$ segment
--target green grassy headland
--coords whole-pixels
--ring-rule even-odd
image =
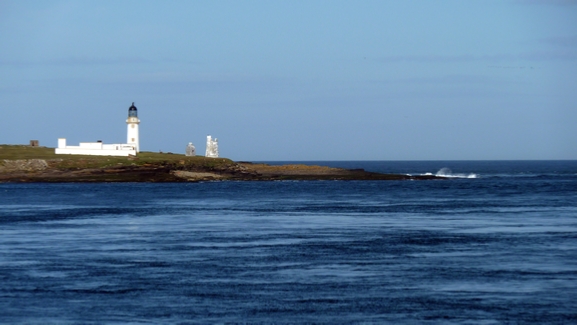
[[[0,165],[4,165],[4,160],[18,160],[41,159],[51,161],[51,165],[59,169],[100,168],[104,168],[126,166],[144,166],[152,164],[157,165],[178,165],[189,168],[210,169],[220,169],[235,164],[232,160],[225,158],[208,158],[201,156],[186,156],[182,154],[146,152],[141,152],[135,157],[96,156],[84,155],[65,155],[55,154],[55,149],[46,147],[33,147],[25,145],[0,145]]]

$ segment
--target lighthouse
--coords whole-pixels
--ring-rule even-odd
[[[128,111],[128,119],[126,120],[127,126],[127,144],[134,145],[137,153],[139,152],[139,125],[140,121],[137,115],[137,109],[133,102]]]
[[[68,146],[65,138],[58,138],[58,146],[55,150],[55,154],[89,155],[106,156],[135,156],[139,151],[139,125],[140,121],[137,116],[137,108],[135,107],[133,102],[128,111],[127,128],[127,143],[119,144],[105,144],[101,141],[93,142],[81,142],[79,146]]]

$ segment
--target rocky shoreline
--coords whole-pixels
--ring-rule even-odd
[[[185,160],[173,161],[100,167],[80,167],[81,163],[75,162],[79,167],[64,167],[66,159],[20,159],[18,160],[4,160],[0,166],[0,182],[26,183],[31,182],[41,182],[45,183],[60,182],[188,182],[211,181],[263,181],[286,180],[410,180],[443,179],[442,177],[432,176],[415,176],[396,174],[384,174],[369,172],[362,170],[352,170],[319,166],[301,165],[297,164],[277,166],[244,162],[233,162],[215,165],[195,165],[187,164]]]
[[[53,148],[16,145],[0,145],[0,183],[12,182],[17,183],[40,182],[44,183],[63,182],[189,182],[214,181],[266,181],[289,180],[432,180],[445,178],[431,175],[414,176],[399,174],[385,174],[370,172],[360,169],[351,170],[339,168],[299,164],[281,165],[281,166],[247,162],[237,162],[224,158],[210,158],[199,156],[192,157],[179,154],[165,153],[142,152],[136,157],[85,156],[75,155],[56,155]]]

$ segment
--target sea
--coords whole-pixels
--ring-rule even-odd
[[[0,185],[0,324],[577,324],[577,161],[323,161],[302,163],[414,175],[429,174],[445,176],[447,180],[394,181],[224,181],[192,183],[4,183]],[[268,162],[276,165],[296,162]]]

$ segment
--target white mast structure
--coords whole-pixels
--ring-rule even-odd
[[[218,148],[218,139],[216,138],[212,139],[210,135],[207,136],[206,152],[205,156],[208,157],[214,158],[218,158],[219,157]]]
[[[186,156],[194,156],[196,155],[196,151],[195,146],[191,143],[193,142],[189,142],[189,143],[186,148],[185,155]]]
[[[126,120],[127,126],[127,144],[135,145],[134,146],[137,153],[139,152],[139,125],[140,121],[137,116],[137,108],[135,107],[133,102],[128,111],[128,119]]]

